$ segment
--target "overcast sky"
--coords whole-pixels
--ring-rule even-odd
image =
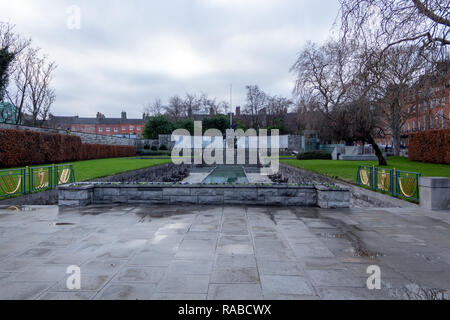
[[[129,117],[141,117],[144,103],[160,98],[166,103],[171,95],[203,92],[218,99],[229,101],[230,84],[233,84],[233,105],[243,105],[245,101],[245,85],[258,84],[265,92],[291,97],[294,81],[289,69],[307,40],[322,41],[329,37],[329,33],[338,12],[338,0],[128,0],[92,0],[88,1],[34,0],[1,0],[0,5],[0,21],[16,24],[16,32],[33,39],[33,43],[58,64],[53,82],[57,96],[53,109],[53,114],[64,115],[95,116],[97,110],[109,117],[119,117],[122,109],[127,111]],[[70,5],[77,5],[81,11],[81,29],[70,29],[66,25],[71,16],[67,10]]]

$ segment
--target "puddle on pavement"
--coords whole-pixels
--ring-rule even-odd
[[[321,209],[315,208],[309,208],[306,210],[295,210],[294,213],[299,219],[303,218],[318,219],[323,219],[337,229],[340,231],[336,233],[326,232],[316,233],[316,235],[323,238],[332,239],[345,239],[350,243],[351,247],[351,251],[354,256],[359,257],[365,257],[373,259],[377,257],[384,256],[384,254],[377,252],[372,251],[365,247],[363,242],[355,233],[355,231],[363,231],[357,226],[350,226],[339,220],[331,218],[328,216],[322,216],[320,213]]]
[[[164,210],[160,209],[154,210],[156,209],[148,208],[140,208],[133,213],[139,218],[138,223],[147,223],[153,220],[158,219],[171,218],[171,220],[180,220],[185,219],[186,215],[193,214],[198,214],[197,210],[184,209],[180,209],[168,211],[168,207],[164,208]]]
[[[339,229],[341,233],[316,233],[319,237],[331,239],[345,239],[350,243],[351,247],[351,252],[354,256],[359,257],[366,257],[372,259],[385,255],[381,253],[369,250],[364,244],[362,240],[350,229],[354,226],[349,226],[345,224],[340,221],[330,218],[326,218],[330,224]]]
[[[277,220],[276,222],[275,215],[271,212],[269,211],[264,213],[266,213],[266,215],[268,215],[271,221],[276,225],[277,225]]]
[[[321,218],[320,211],[320,209],[318,208],[307,208],[305,209],[301,209],[293,210],[293,211],[297,218],[302,219],[300,218],[305,218],[316,219]]]
[[[316,233],[316,235],[323,238],[336,239],[347,239],[347,235],[345,234],[341,234],[323,233]]]

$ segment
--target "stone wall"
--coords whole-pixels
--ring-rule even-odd
[[[270,185],[194,185],[160,184],[156,183],[148,184],[130,184],[94,183],[90,184],[75,184],[58,187],[59,206],[83,206],[91,204],[108,204],[112,203],[131,204],[184,204],[217,205],[227,204],[246,205],[287,206],[322,206],[326,208],[340,208],[349,207],[350,201],[349,189],[339,189],[322,186],[318,188],[314,186]]]
[[[289,183],[313,183],[332,184],[336,184],[342,187],[348,188],[350,192],[352,206],[357,207],[376,207],[381,208],[404,207],[419,208],[416,204],[387,195],[363,188],[340,180],[336,180],[331,178],[302,169],[283,164],[280,164],[280,173],[283,179],[287,178]]]
[[[123,173],[99,179],[95,179],[95,182],[150,182],[163,182],[165,178],[170,177],[174,174],[178,174],[189,167],[186,165],[176,165],[172,163],[168,163],[170,164],[161,165]]]
[[[138,151],[146,149],[145,148],[145,146],[148,146],[150,149],[153,145],[154,146],[158,148],[159,148],[159,140],[146,139],[142,139],[140,140],[136,140],[136,147]]]
[[[288,183],[299,183],[303,184],[310,183],[332,183],[336,182],[331,179],[318,174],[313,173],[309,171],[304,170],[280,163],[279,173],[281,174],[283,179],[288,179]]]
[[[302,142],[303,136],[299,135],[289,135],[288,138],[288,149],[292,151],[302,152]]]
[[[72,132],[69,134],[81,137],[82,143],[91,144],[119,145],[120,146],[133,146],[137,144],[135,139],[122,138],[104,135],[92,134],[88,133],[76,132]],[[66,130],[60,130],[56,129],[44,128],[32,127],[0,123],[0,128],[7,129],[19,130],[28,131],[34,131],[46,133],[63,134],[67,134]]]
[[[169,150],[172,150],[175,144],[175,142],[172,142],[171,139],[171,135],[159,135],[159,148],[161,145],[165,145]]]
[[[420,206],[427,209],[432,210],[450,210],[450,178],[446,177],[421,177],[419,181],[420,193]]]
[[[17,206],[22,205],[54,205],[58,204],[58,193],[56,189],[52,189],[50,190],[44,191],[26,195],[13,198],[6,199],[0,200],[0,206],[6,206],[13,205]]]

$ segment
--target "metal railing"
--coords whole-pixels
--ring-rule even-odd
[[[75,182],[75,176],[72,164],[66,164],[62,165],[57,165],[38,167],[30,167],[4,170],[0,170],[0,198],[5,198],[20,195],[24,195],[46,190],[52,189],[59,185]]]
[[[0,197],[7,197],[14,196],[20,194],[25,194],[26,190],[26,175],[24,167],[19,169],[1,170],[0,173]]]
[[[386,169],[373,166],[359,165],[357,175],[357,181],[358,185],[369,188],[371,190],[384,192],[396,197],[419,202],[420,197],[419,186],[419,180],[421,173],[403,171],[394,169]]]

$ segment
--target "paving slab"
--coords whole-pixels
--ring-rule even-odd
[[[83,208],[60,209],[53,206],[30,207],[30,211],[11,212],[0,207],[0,299],[88,300],[93,299],[164,299],[168,300],[241,299],[302,300],[315,299],[436,299],[449,297],[450,283],[450,219],[447,213],[407,208],[386,209],[380,208],[356,208],[345,210],[334,210],[314,208],[289,208],[250,206],[103,205]],[[81,266],[81,290],[71,290],[67,288],[67,266]],[[368,290],[367,285],[367,267],[376,265],[381,269],[381,290]]]
[[[210,284],[208,292],[208,299],[211,300],[262,300],[263,298],[262,289],[260,284],[245,284],[240,283],[236,284]]]

